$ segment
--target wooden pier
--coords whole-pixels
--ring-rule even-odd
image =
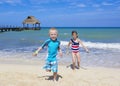
[[[13,31],[17,31],[30,30],[40,30],[42,28],[38,27],[40,28],[35,28],[23,27],[0,27],[0,32],[6,32]]]

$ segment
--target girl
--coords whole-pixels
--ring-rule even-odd
[[[72,63],[73,61],[72,69],[74,70],[76,66],[75,65],[77,59],[77,67],[79,70],[80,66],[80,59],[79,46],[81,43],[82,47],[87,51],[85,52],[89,52],[89,50],[84,46],[82,42],[78,37],[78,33],[76,31],[72,31],[72,36],[73,38],[69,41],[68,45],[68,49],[71,44],[72,56]]]

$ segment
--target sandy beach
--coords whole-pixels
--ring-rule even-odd
[[[58,80],[57,82],[53,82],[51,77],[52,73],[48,73],[43,70],[42,67],[44,65],[31,65],[13,64],[0,64],[0,86],[120,86],[120,69],[107,68],[95,67],[82,67],[81,69],[73,71],[69,66],[67,69],[66,65],[60,65],[59,67]]]

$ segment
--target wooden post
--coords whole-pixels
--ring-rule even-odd
[[[35,29],[34,30],[36,29],[36,23],[35,25]]]
[[[34,25],[36,24],[33,24],[32,30],[33,30],[35,29]]]
[[[27,24],[27,27],[29,27],[29,24]]]
[[[23,27],[24,29],[25,25],[23,22]]]
[[[40,28],[40,22],[39,24],[39,30]]]

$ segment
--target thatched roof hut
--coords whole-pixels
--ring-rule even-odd
[[[33,16],[28,16],[23,22],[23,24],[40,24],[39,20],[38,20]]]
[[[33,24],[33,28],[36,28],[37,24],[39,28],[40,26],[40,21],[38,20],[33,16],[28,16],[23,22],[23,26],[24,28],[26,23],[28,28],[29,26],[29,24]]]

